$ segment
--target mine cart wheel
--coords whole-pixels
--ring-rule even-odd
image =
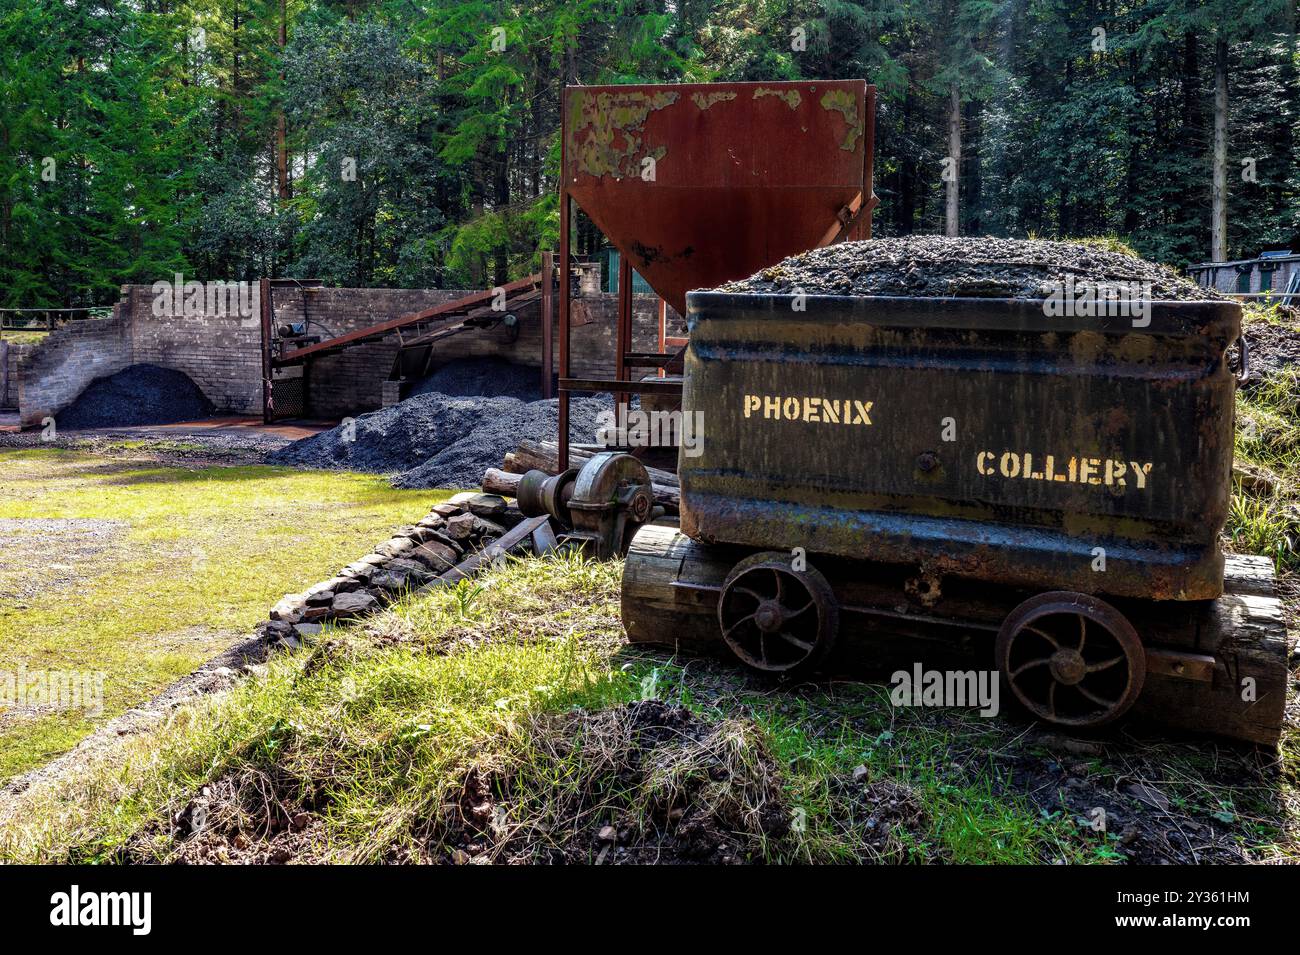
[[[743,663],[760,671],[787,676],[813,670],[833,648],[838,628],[838,607],[830,585],[819,572],[811,568],[796,570],[792,568],[790,556],[779,552],[767,552],[754,555],[738,563],[728,575],[719,598],[718,614],[723,640]]]
[[[1003,622],[995,645],[998,668],[1017,699],[1036,717],[1056,724],[1082,728],[1098,727],[1117,719],[1133,705],[1142,690],[1146,673],[1145,652],[1133,625],[1113,606],[1095,597],[1071,592],[1048,592],[1022,602]]]

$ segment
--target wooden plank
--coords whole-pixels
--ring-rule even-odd
[[[561,378],[560,383],[561,391],[625,393],[674,396],[680,396],[682,392],[682,383],[656,379],[645,381],[640,381],[609,379],[589,379]]]
[[[454,567],[437,578],[421,587],[420,592],[454,584],[475,574],[485,563],[490,564],[530,537],[538,527],[550,520],[549,516],[543,515],[525,520],[480,550],[466,557]]]
[[[558,548],[558,542],[555,534],[549,522],[544,522],[534,530],[531,536],[534,552],[538,557]]]
[[[1275,592],[1275,575],[1273,561],[1269,558],[1257,555],[1226,555],[1225,560],[1225,592],[1263,596],[1273,596]]]
[[[683,367],[683,358],[681,353],[631,352],[625,355],[625,365],[629,367],[639,367],[662,368],[666,370],[680,372]]]

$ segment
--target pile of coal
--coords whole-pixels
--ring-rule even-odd
[[[510,395],[457,395],[431,391],[414,395],[393,406],[346,421],[332,429],[301,440],[268,455],[267,463],[311,468],[351,470],[392,475],[392,485],[402,488],[477,488],[488,468],[499,467],[506,453],[513,451],[521,439],[553,440],[558,433],[558,403],[555,399],[527,401]],[[574,442],[594,442],[599,425],[598,414],[611,407],[611,398],[576,396],[571,400],[570,436]],[[447,370],[439,381],[442,385],[470,387],[482,365],[465,375],[460,368]]]
[[[150,364],[136,364],[108,377],[96,379],[69,405],[55,415],[56,427],[64,430],[168,424],[212,417],[215,407],[188,376],[182,372]]]
[[[1217,292],[1205,289],[1168,267],[1092,244],[991,238],[954,238],[926,235],[843,243],[801,253],[758,272],[750,278],[724,284],[718,291],[749,294],[1002,298],[1036,300],[1049,298],[1068,281],[1100,285],[1151,284],[1142,290],[1153,301],[1189,301],[1221,299]]]

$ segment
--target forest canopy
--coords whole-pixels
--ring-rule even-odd
[[[451,0],[0,0],[0,307],[79,306],[113,301],[122,283],[149,283],[177,272],[204,280],[296,275],[348,286],[481,287],[529,272],[558,236],[556,184],[560,93],[564,84],[864,77],[878,86],[875,234],[934,232],[1048,237],[1115,236],[1149,257],[1174,265],[1300,246],[1300,90],[1296,0],[533,0],[525,3]],[[589,228],[579,231],[580,251],[595,251],[600,238]]]

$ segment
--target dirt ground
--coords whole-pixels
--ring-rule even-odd
[[[181,467],[233,466],[262,463],[267,455],[298,440],[327,429],[328,423],[309,422],[263,425],[259,418],[235,417],[168,425],[154,425],[101,429],[59,431],[52,439],[44,437],[40,430],[0,430],[0,448],[34,449],[47,448],[81,451],[112,459],[125,459]]]

